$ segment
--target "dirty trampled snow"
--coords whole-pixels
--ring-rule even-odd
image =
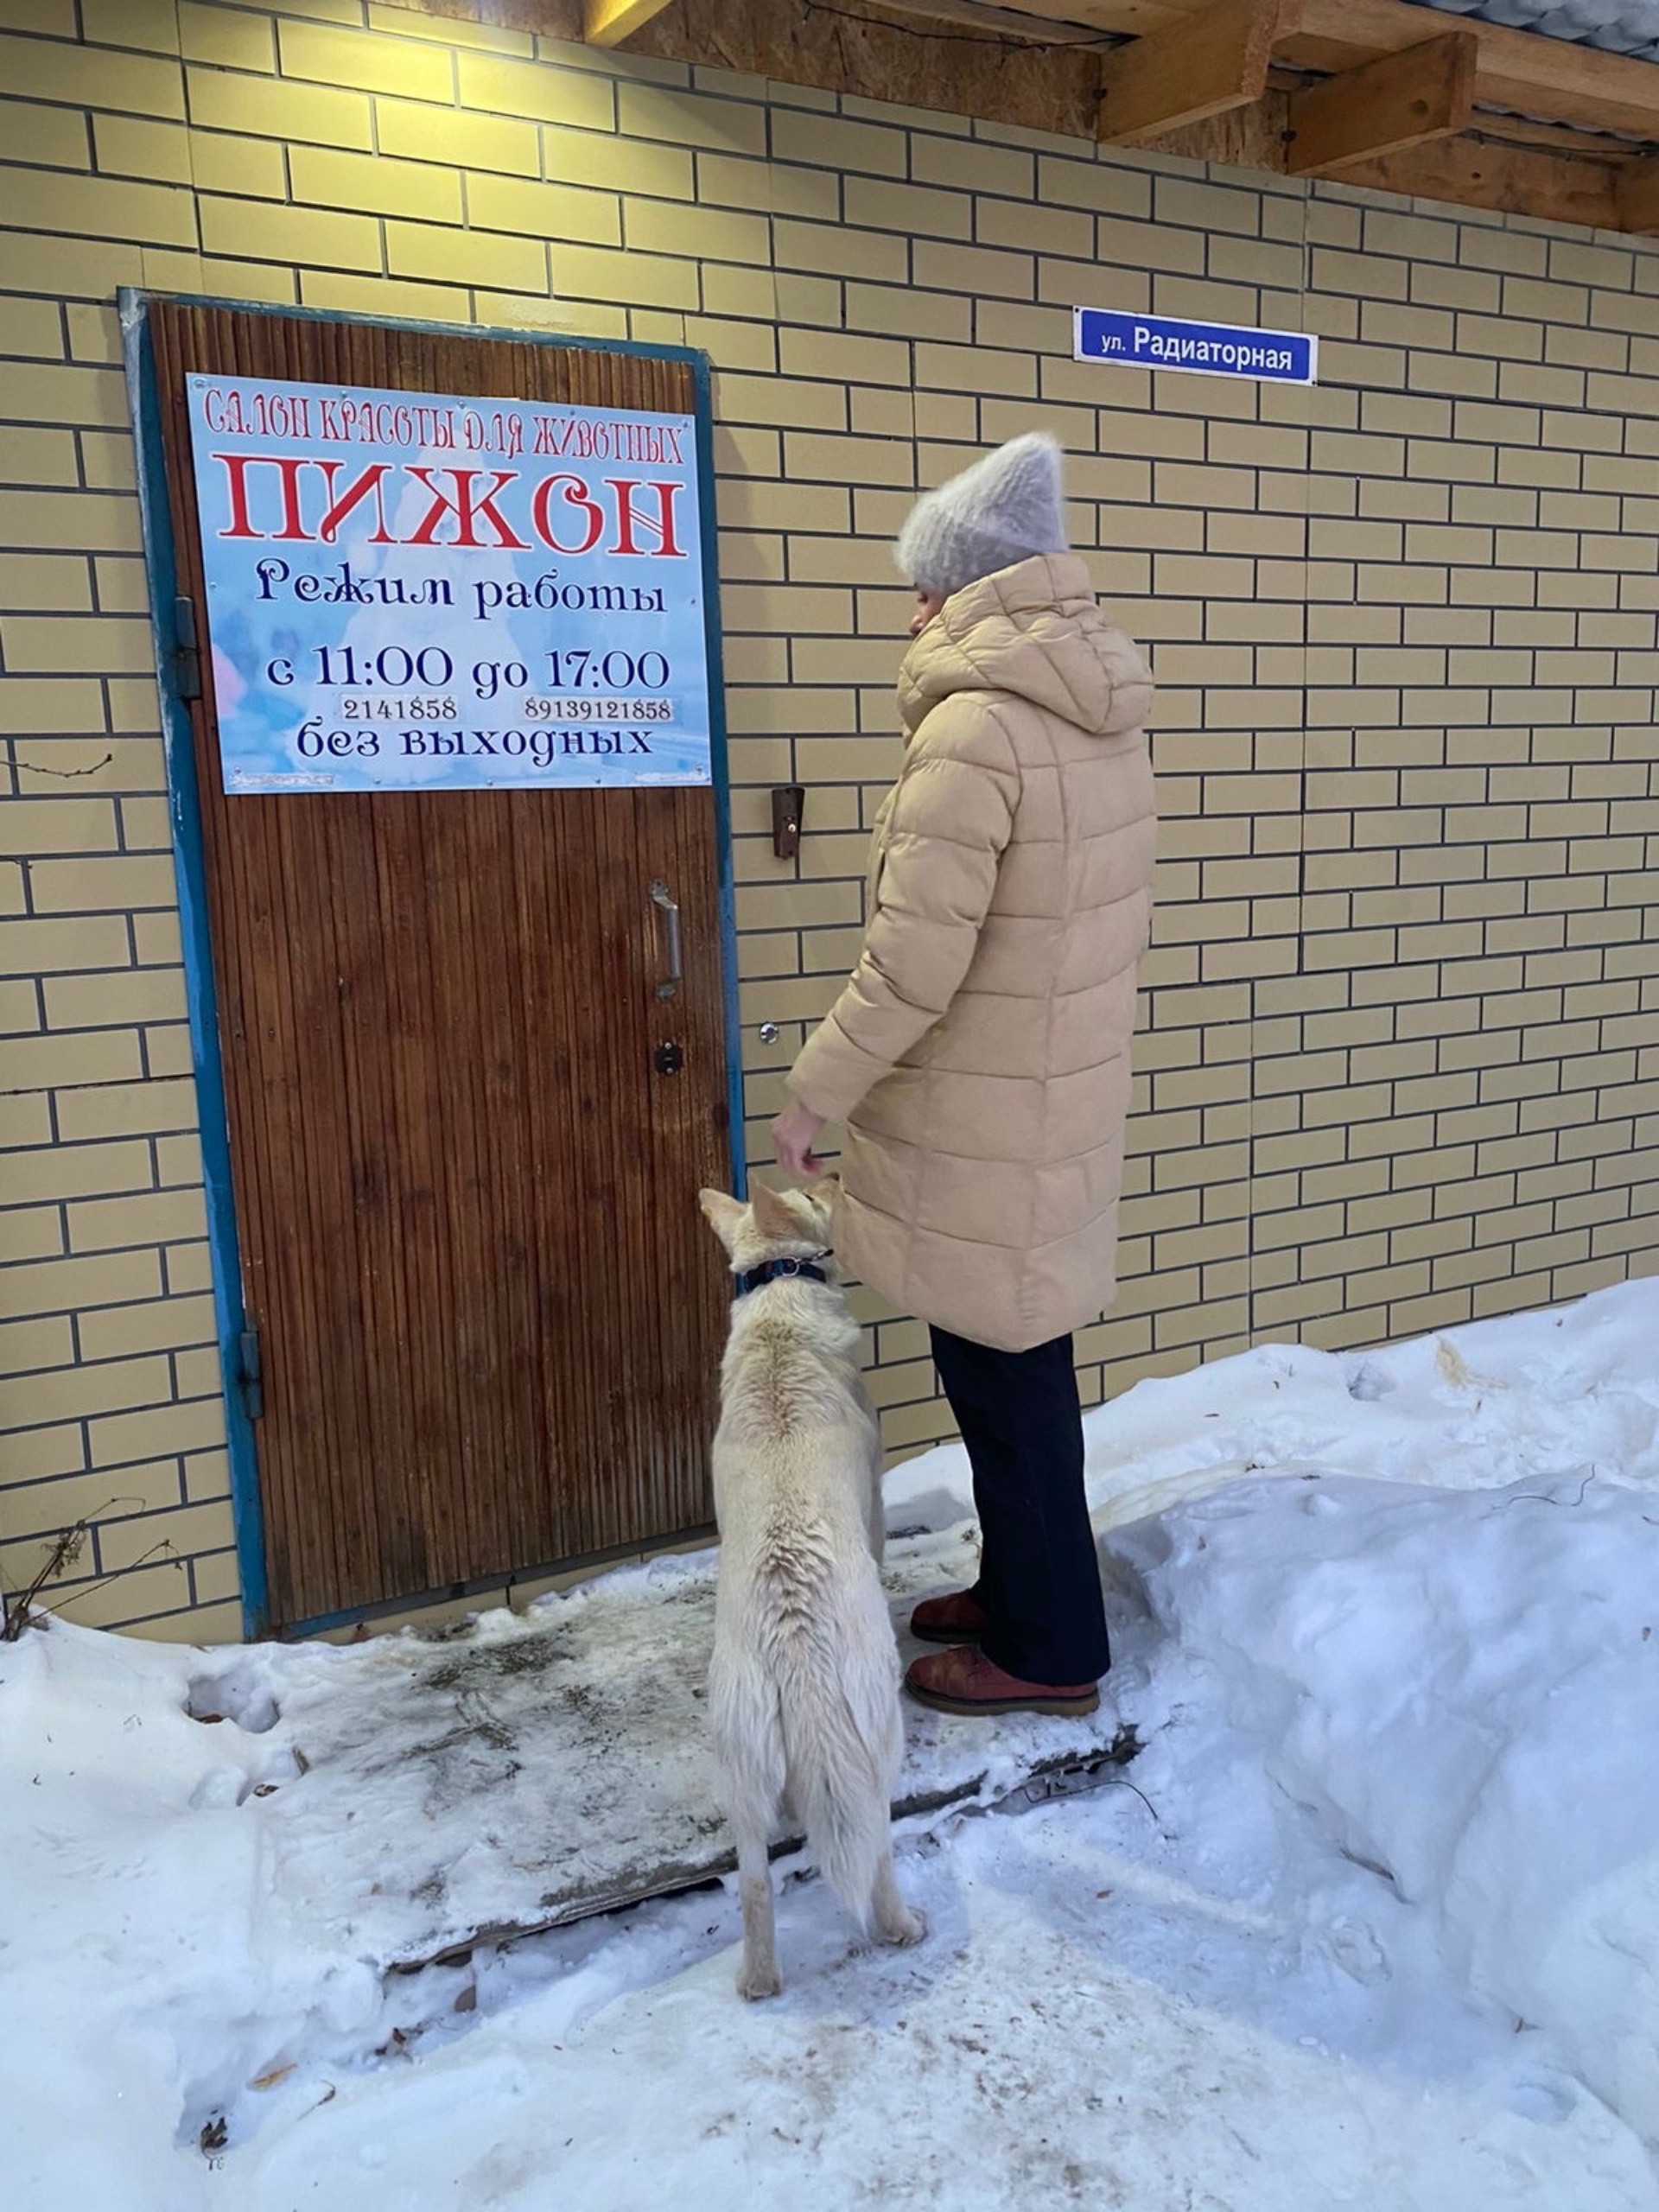
[[[202,1665],[192,1692],[195,1708],[248,1716],[247,1700],[283,1718],[260,1770],[276,1784],[262,1813],[270,1913],[287,1922],[287,1948],[371,1961],[380,1970],[433,1961],[486,1932],[523,1934],[604,1906],[677,1889],[725,1867],[732,1854],[705,1744],[705,1660],[713,1639],[713,1557],[613,1573],[522,1618],[498,1607],[469,1636],[429,1642],[393,1637],[345,1651],[324,1643],[283,1655],[280,1681],[262,1680],[265,1660],[233,1654]],[[1019,1715],[992,1728],[918,1712],[910,1734],[902,1802],[916,1806],[998,1798],[1034,1770],[1110,1747],[1116,1725],[1109,1713],[1081,1725]],[[966,1531],[892,1542],[885,1580],[896,1613],[944,1582],[972,1580],[977,1556]],[[238,1804],[247,1779],[232,1763],[208,1787],[226,1807]]]
[[[899,1877],[931,1924],[914,1952],[861,1950],[816,1880],[787,1885],[779,1919],[784,1998],[751,2008],[734,1998],[734,1900],[707,1889],[414,1973],[384,1972],[387,1935],[429,1936],[434,1835],[396,1760],[364,1781],[330,1878],[326,1761],[302,1771],[307,1738],[372,1709],[399,1646],[200,1655],[57,1627],[0,1649],[0,2201],[17,2212],[298,2212],[346,2197],[353,2212],[641,2212],[661,2202],[977,2208],[1040,2193],[1097,2212],[1659,2212],[1659,1284],[1637,1284],[1581,1304],[1357,1358],[1274,1347],[1134,1393],[1091,1418],[1090,1465],[1116,1649],[1107,1717],[1136,1726],[1147,1748],[1103,1788],[1013,1816],[945,1809],[904,1823]],[[960,1571],[964,1466],[945,1450],[890,1478],[891,1525],[935,1527],[939,1579]],[[690,1560],[612,1579],[601,1605],[693,1621],[702,1563]],[[378,1849],[373,1946],[340,1904]],[[443,1872],[459,1882],[488,1824],[482,1807]],[[486,1619],[478,1649],[530,1632]],[[297,1834],[312,1890],[292,1883]]]

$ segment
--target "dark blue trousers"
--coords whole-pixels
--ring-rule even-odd
[[[935,1328],[931,1331],[935,1364],[969,1452],[982,1545],[981,1573],[972,1593],[990,1618],[981,1647],[994,1663],[1022,1680],[1054,1686],[1094,1681],[1109,1668],[1109,1649],[1095,1543],[1085,1500],[1084,1434],[1071,1338],[1068,1336],[1019,1354],[992,1350]]]

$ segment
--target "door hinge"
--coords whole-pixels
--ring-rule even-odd
[[[257,1327],[244,1329],[238,1338],[238,1386],[245,1417],[251,1422],[262,1418],[264,1408],[261,1337]]]
[[[180,698],[188,702],[201,696],[200,661],[195,607],[191,597],[181,595],[175,598],[175,644],[173,657],[175,685]]]

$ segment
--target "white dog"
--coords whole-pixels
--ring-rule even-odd
[[[722,1374],[722,1412],[714,1446],[714,1490],[721,1541],[709,1705],[726,1810],[735,1834],[745,1940],[739,1993],[757,1999],[779,1992],[768,1846],[782,1806],[791,1805],[831,1888],[864,1930],[897,1946],[920,1941],[925,1922],[904,1904],[894,1882],[889,1828],[890,1802],[903,1751],[896,1643],[877,1567],[883,1545],[879,1427],[859,1370],[859,1338],[829,1249],[830,1184],[784,1195],[757,1186],[749,1207],[715,1191],[702,1193],[702,1206],[731,1257],[736,1295]]]

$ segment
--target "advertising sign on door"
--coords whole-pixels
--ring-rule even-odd
[[[625,410],[194,374],[187,384],[224,787],[229,793],[684,785],[711,781],[707,614],[695,418]]]

